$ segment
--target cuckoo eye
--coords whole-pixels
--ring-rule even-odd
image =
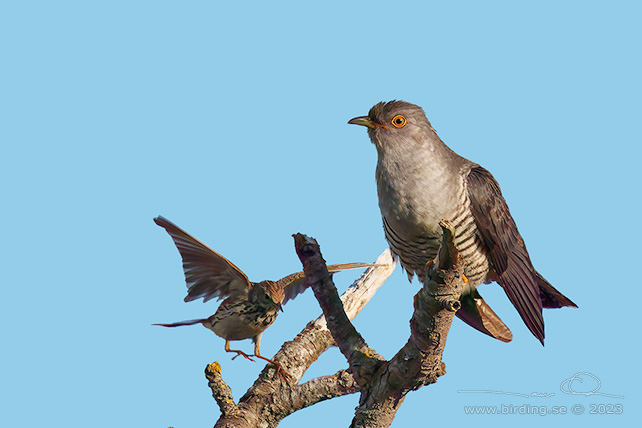
[[[407,122],[406,118],[402,115],[397,115],[395,116],[394,116],[391,122],[393,126],[395,126],[397,128],[401,128],[405,126]]]

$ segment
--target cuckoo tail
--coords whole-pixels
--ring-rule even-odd
[[[192,325],[202,323],[208,320],[209,319],[197,319],[193,320],[189,320],[178,322],[166,324],[152,324],[154,325],[166,327],[174,327]]]
[[[473,290],[470,294],[462,295],[460,300],[461,304],[461,308],[455,313],[460,319],[479,331],[499,340],[505,342],[510,342],[512,339],[512,333],[499,317],[483,299],[477,290]]]
[[[542,275],[536,272],[536,279],[539,290],[543,308],[550,308],[573,307],[577,308],[577,305],[552,286]]]

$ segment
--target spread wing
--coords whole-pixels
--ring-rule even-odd
[[[285,297],[283,303],[284,304],[288,301],[293,299],[307,289],[309,285],[304,272],[298,272],[287,276],[277,281],[278,285],[284,288]],[[373,264],[365,263],[347,263],[343,264],[327,265],[329,273],[334,273],[350,269],[365,268],[373,266]]]
[[[510,300],[531,332],[544,344],[544,323],[542,313],[542,306],[536,272],[532,264],[524,243],[500,190],[498,183],[488,171],[478,166],[471,170],[467,178],[467,189],[470,202],[470,207],[480,236],[489,256],[492,269],[495,273],[497,282],[502,286]]]
[[[169,233],[182,257],[185,276],[188,289],[188,293],[184,300],[187,302],[201,298],[206,302],[215,297],[222,299],[229,296],[246,295],[251,287],[250,281],[242,271],[225,258],[160,215],[153,222],[162,227]]]

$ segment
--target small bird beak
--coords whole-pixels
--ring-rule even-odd
[[[280,311],[283,312],[283,309],[282,304],[278,304],[277,306]]]
[[[353,124],[358,125],[365,126],[369,128],[374,129],[377,127],[381,127],[387,129],[388,129],[388,127],[384,125],[377,123],[373,121],[368,117],[367,116],[363,116],[361,117],[356,117],[348,121],[348,124]]]

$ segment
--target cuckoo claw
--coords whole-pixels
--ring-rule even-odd
[[[462,273],[462,277],[464,284],[467,284],[468,282],[468,278],[463,274]]]
[[[428,272],[431,266],[433,265],[434,261],[435,260],[430,260],[426,262],[425,267],[425,272]]]

